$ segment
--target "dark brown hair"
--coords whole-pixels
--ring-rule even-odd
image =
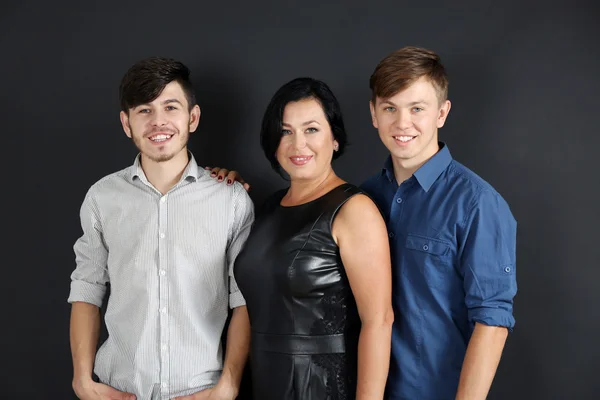
[[[151,102],[157,98],[163,90],[166,85],[174,81],[178,82],[181,86],[185,94],[188,104],[189,111],[196,104],[195,93],[190,78],[190,71],[183,63],[169,58],[157,57],[151,57],[138,62],[131,67],[122,78],[119,90],[120,98],[121,110],[127,113],[131,108]]]
[[[376,67],[370,78],[370,87],[372,91],[372,102],[376,102],[377,97],[387,99],[402,91],[422,77],[426,77],[432,84],[436,90],[438,99],[440,103],[447,99],[448,89],[448,80],[445,69],[441,62],[440,58],[437,54],[430,50],[423,48],[411,46],[407,46],[393,52],[383,59]]]

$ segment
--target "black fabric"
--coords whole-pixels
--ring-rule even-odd
[[[335,214],[347,200],[362,191],[353,185],[344,183],[314,201],[294,207],[284,207],[279,204],[286,190],[274,193],[257,213],[254,226],[244,248],[238,257],[234,269],[236,280],[246,301],[252,328],[251,363],[254,398],[264,400],[342,400],[355,399],[357,367],[357,350],[360,322],[355,301],[331,230]]]

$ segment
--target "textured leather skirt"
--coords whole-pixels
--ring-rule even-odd
[[[252,332],[251,363],[254,400],[349,400],[355,398],[356,384],[356,358],[349,359],[351,354],[356,354],[356,350],[346,354],[346,346],[357,346],[357,338],[350,338],[343,334],[329,335],[277,335]]]

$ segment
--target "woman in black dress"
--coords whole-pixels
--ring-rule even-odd
[[[238,256],[234,268],[235,278],[246,301],[252,330],[250,355],[254,398],[258,400],[311,400],[382,399],[388,371],[393,315],[391,303],[391,272],[389,246],[385,224],[375,204],[355,186],[345,182],[336,175],[331,166],[331,161],[343,153],[346,138],[339,103],[325,83],[309,78],[298,78],[284,85],[273,97],[264,115],[261,134],[261,143],[267,157],[277,171],[284,170],[290,178],[290,187],[273,194],[257,211],[254,226],[244,249]]]

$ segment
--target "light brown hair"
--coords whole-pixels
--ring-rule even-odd
[[[440,57],[433,51],[423,48],[411,46],[407,46],[393,52],[380,61],[370,78],[370,87],[372,91],[372,100],[375,105],[377,97],[386,99],[391,97],[402,91],[422,77],[426,77],[432,84],[436,90],[438,99],[440,104],[447,99],[448,89],[448,80],[444,66],[442,65]]]

